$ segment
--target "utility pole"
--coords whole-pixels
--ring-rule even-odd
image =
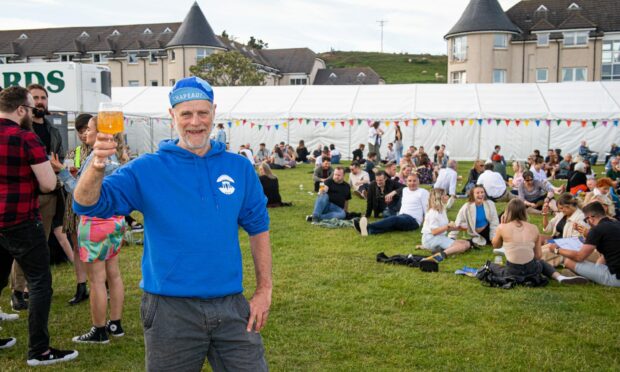
[[[387,20],[380,20],[376,22],[379,23],[381,30],[381,53],[383,53],[383,34],[384,26],[387,22]]]

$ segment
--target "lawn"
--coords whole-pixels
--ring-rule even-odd
[[[376,71],[387,84],[437,83],[446,83],[447,65],[447,57],[444,55],[433,55],[425,54],[417,55],[409,54],[366,52],[351,52],[335,51],[320,54],[318,57],[324,60],[329,68],[358,67],[370,67]]]
[[[274,283],[273,300],[269,322],[263,334],[269,364],[272,371],[378,371],[429,370],[620,370],[620,290],[591,284],[580,286],[562,286],[555,282],[544,288],[519,288],[508,290],[484,287],[475,279],[454,275],[455,270],[465,265],[478,267],[493,256],[490,247],[450,258],[440,265],[440,273],[425,273],[413,268],[382,264],[375,261],[375,254],[424,253],[413,249],[420,241],[420,233],[393,233],[362,238],[353,229],[333,230],[317,227],[305,222],[304,216],[310,213],[315,196],[308,194],[312,187],[311,166],[305,165],[293,170],[275,171],[280,180],[282,199],[295,203],[293,207],[270,209]],[[127,246],[121,254],[122,270],[126,288],[126,302],[123,322],[127,335],[106,345],[85,346],[73,344],[69,339],[88,329],[90,323],[87,303],[72,308],[65,303],[74,292],[73,268],[67,264],[53,267],[54,297],[50,318],[50,331],[53,347],[76,348],[81,352],[77,361],[45,369],[75,371],[96,370],[119,371],[144,370],[144,347],[139,315],[141,246]],[[26,371],[27,325],[24,314],[20,320],[3,324],[2,337],[13,336],[18,337],[18,344],[11,349],[0,351],[0,371]],[[246,234],[241,232],[244,257],[246,296],[253,293],[254,273]],[[361,199],[354,199],[349,206],[352,211],[364,211],[365,205]],[[8,290],[4,290],[0,303],[5,310],[9,309]],[[449,215],[452,220],[464,200],[460,199]],[[459,174],[465,176],[471,162],[459,166]]]

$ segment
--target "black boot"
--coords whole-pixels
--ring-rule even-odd
[[[89,298],[89,293],[85,282],[83,283],[78,283],[77,285],[76,292],[73,298],[67,302],[71,305],[75,305]]]

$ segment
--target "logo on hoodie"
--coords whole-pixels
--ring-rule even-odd
[[[230,195],[234,193],[235,189],[233,185],[235,181],[229,176],[224,174],[220,176],[217,180],[218,185],[221,192],[226,195]]]

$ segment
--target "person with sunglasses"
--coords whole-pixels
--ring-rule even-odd
[[[584,207],[585,220],[592,228],[587,235],[586,241],[582,246],[579,251],[557,248],[553,252],[564,257],[564,264],[567,268],[592,281],[605,286],[620,287],[620,222],[607,217],[602,204],[598,202],[593,202]],[[601,256],[595,264],[586,260],[595,250],[599,252]]]

